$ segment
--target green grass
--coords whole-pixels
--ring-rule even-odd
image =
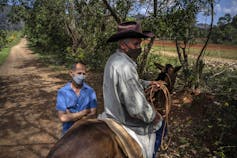
[[[0,65],[2,65],[5,61],[9,54],[12,47],[18,43],[19,43],[19,42],[21,38],[22,33],[20,32],[12,32],[8,34],[8,38],[13,40],[7,44],[0,52]]]
[[[237,60],[237,49],[221,49],[221,45],[218,49],[218,46],[215,50],[211,49],[208,49],[208,47],[205,53],[206,56],[220,58],[233,59]],[[165,51],[171,52],[175,54],[176,54],[176,47],[168,46],[154,46],[152,49],[152,53],[156,54],[156,52]],[[202,48],[190,48],[188,49],[187,50],[188,54],[193,55],[198,55],[201,49]]]

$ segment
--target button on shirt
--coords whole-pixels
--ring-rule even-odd
[[[105,110],[101,117],[108,117],[112,118],[121,123],[127,127],[131,129],[138,134],[142,134],[143,135],[151,133],[159,129],[160,125],[158,124],[153,124],[152,120],[153,121],[155,117],[155,111],[147,101],[144,94],[144,88],[149,85],[149,81],[140,80],[136,71],[137,66],[135,62],[128,56],[124,53],[118,50],[112,55],[111,55],[106,64],[104,74],[103,92],[104,98]]]
[[[81,112],[80,111],[87,109],[95,108],[97,107],[97,103],[95,91],[88,85],[85,82],[83,85],[80,91],[80,95],[78,96],[72,88],[71,85],[71,83],[70,82],[65,85],[65,86],[58,90],[57,97],[56,110],[65,112],[67,108],[71,113]],[[71,122],[64,122],[63,125],[63,134],[73,125],[74,121],[69,121]]]

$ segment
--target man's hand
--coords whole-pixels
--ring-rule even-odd
[[[160,87],[160,85],[158,81],[151,81],[150,84],[151,86],[154,85],[158,88]]]
[[[58,113],[59,119],[60,117],[61,122],[76,121],[83,118],[85,116],[90,113],[90,110],[88,109],[86,109],[82,111],[74,113],[71,113],[67,108],[65,112],[59,111]]]
[[[71,112],[70,113],[69,109],[66,109],[66,114],[70,114]]]
[[[76,112],[81,114],[79,115],[83,115],[83,116],[88,114],[89,112],[90,114],[90,110],[88,109],[84,109],[86,110],[83,110],[79,112]],[[67,108],[66,110],[66,114],[74,114],[76,113],[71,113]]]
[[[81,115],[85,115],[84,116],[90,113],[90,110],[88,109],[84,109],[86,110],[81,111]]]
[[[161,122],[162,118],[162,117],[160,113],[156,112],[156,115],[153,121],[153,124],[158,124],[160,120]]]

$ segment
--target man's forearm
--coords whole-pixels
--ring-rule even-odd
[[[91,111],[86,115],[81,118],[83,119],[92,118],[96,118],[96,108],[92,108],[94,109],[88,109]]]
[[[64,113],[59,113],[59,117],[61,121],[61,122],[65,122],[74,121],[78,120],[85,116],[86,116],[89,111],[87,109],[76,113],[72,113],[68,112]]]
[[[76,113],[70,113],[72,118],[72,121],[76,121],[80,119],[81,119],[88,114],[88,110],[87,109]],[[86,111],[87,111],[87,112],[86,113]]]

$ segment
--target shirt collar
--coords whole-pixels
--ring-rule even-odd
[[[136,67],[137,67],[137,66],[136,62],[129,57],[125,52],[120,49],[117,49],[116,52],[117,53],[122,56],[126,58],[130,63]]]
[[[71,83],[73,82],[69,82],[66,84],[66,88],[69,90],[70,90],[74,91],[71,86]],[[81,90],[83,89],[87,89],[88,87],[88,85],[84,82],[82,87]]]

